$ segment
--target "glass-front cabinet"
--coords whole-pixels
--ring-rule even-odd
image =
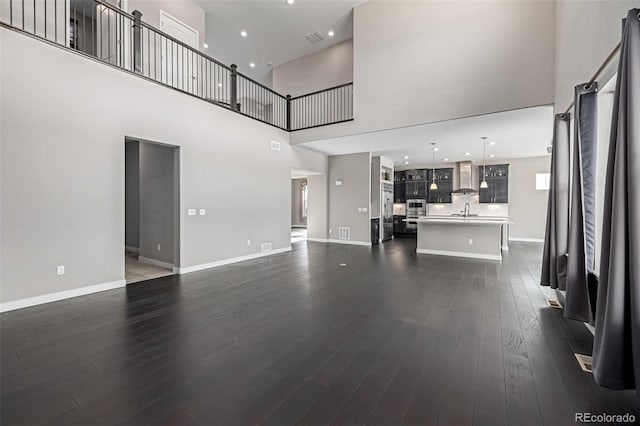
[[[509,166],[507,163],[502,165],[487,165],[486,168],[479,166],[478,180],[479,194],[479,203],[493,203],[497,204],[502,203],[508,203],[508,186],[509,178],[508,179]],[[484,176],[487,183],[487,188],[479,188]]]

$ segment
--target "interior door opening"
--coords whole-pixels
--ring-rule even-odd
[[[294,243],[306,240],[307,234],[308,206],[309,185],[306,177],[301,175],[292,174],[291,185],[291,243]]]
[[[125,139],[125,229],[124,248],[125,276],[127,284],[172,275],[179,266],[179,147],[133,139]]]

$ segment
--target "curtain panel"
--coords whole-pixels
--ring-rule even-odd
[[[576,86],[575,91],[573,174],[571,189],[571,203],[568,245],[566,296],[564,314],[565,318],[592,323],[595,309],[597,281],[593,273],[595,265],[595,212],[596,208],[595,193],[597,134],[597,83],[587,83]]]
[[[566,290],[567,257],[566,259],[569,224],[569,169],[570,149],[569,145],[570,131],[570,114],[556,114],[554,120],[549,196],[541,277],[541,285]]]
[[[632,9],[624,22],[613,110],[611,135],[606,174],[600,273],[600,282],[598,288],[593,357],[593,374],[597,384],[614,389],[637,388],[640,383],[640,9]]]

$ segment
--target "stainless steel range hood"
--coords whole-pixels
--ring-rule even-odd
[[[458,164],[459,178],[458,180],[459,188],[451,193],[455,194],[473,194],[477,193],[477,190],[473,189],[472,174],[472,161],[466,161],[464,162],[459,162]]]

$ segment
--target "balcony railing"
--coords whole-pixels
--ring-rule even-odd
[[[284,96],[240,73],[235,65],[227,66],[183,42],[143,22],[141,12],[135,11],[130,14],[104,1],[96,0],[0,0],[0,24],[21,31],[180,91],[287,131],[299,130],[353,120],[352,83],[346,84],[296,97]]]

